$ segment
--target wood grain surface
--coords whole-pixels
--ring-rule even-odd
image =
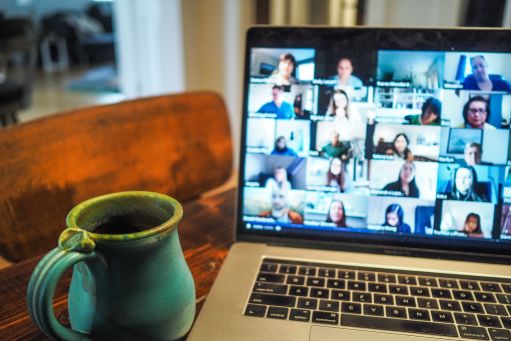
[[[220,185],[228,179],[232,169],[232,148],[228,116],[223,100],[217,95],[208,92],[171,95],[133,100],[109,105],[85,108],[0,130],[0,243],[0,255],[12,262],[18,262],[42,253],[54,244],[65,225],[65,217],[71,208],[85,199],[108,193],[127,190],[147,190],[168,194],[183,202],[197,197],[202,193]]]
[[[229,248],[234,241],[234,224],[235,190],[232,189],[213,196],[192,201],[184,204],[184,216],[179,226],[180,241],[188,264],[192,272],[195,281],[198,312],[206,296],[209,292],[221,266]],[[44,340],[48,339],[43,333],[38,330],[29,317],[26,305],[26,290],[30,276],[41,256],[39,256],[19,263],[0,271],[0,340]],[[67,294],[70,278],[70,270],[59,284],[55,293],[54,304],[55,314],[62,323],[67,323]]]

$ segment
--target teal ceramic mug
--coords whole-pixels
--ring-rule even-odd
[[[175,340],[185,335],[192,325],[195,313],[195,291],[193,279],[184,258],[177,232],[177,225],[183,214],[182,206],[175,200],[165,195],[150,192],[132,191],[105,195],[82,202],[72,209],[66,218],[67,227],[60,236],[57,248],[48,253],[35,268],[28,286],[27,301],[30,316],[40,329],[50,337],[67,340],[111,339],[134,340]],[[62,326],[54,315],[52,302],[57,282],[67,268],[74,267],[69,293],[69,317],[72,329]]]

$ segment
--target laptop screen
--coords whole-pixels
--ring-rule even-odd
[[[333,241],[352,240],[448,248],[488,250],[509,254],[511,247],[511,150],[510,145],[511,87],[511,45],[498,42],[511,41],[509,31],[329,29],[256,28],[248,32],[240,189],[239,233]]]

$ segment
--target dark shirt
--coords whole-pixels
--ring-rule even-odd
[[[282,150],[274,149],[271,153],[271,155],[286,156],[292,156],[296,157],[297,155],[297,154],[293,149],[286,147],[286,148]]]
[[[403,192],[401,182],[398,181],[387,184],[382,190],[399,192],[403,194],[403,196],[412,197],[418,198],[420,195],[419,189],[415,186],[411,185],[409,189],[409,194],[407,195]]]
[[[490,79],[492,83],[492,91],[502,91],[511,92],[511,85],[506,81],[502,79]],[[463,89],[470,90],[481,90],[478,85],[477,82],[473,76],[474,75],[470,75],[465,78],[465,79],[463,83]]]
[[[342,155],[347,156],[350,148],[349,144],[346,144],[342,142],[340,142],[335,146],[334,146],[330,143],[326,145],[321,149],[321,153],[327,156],[328,157],[336,157],[342,159]]]

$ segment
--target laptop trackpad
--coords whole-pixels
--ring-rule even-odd
[[[370,341],[374,340],[383,341],[437,341],[442,339],[437,337],[434,338],[426,336],[416,336],[397,334],[391,332],[378,330],[373,331],[342,328],[338,328],[318,326],[312,326],[309,341],[330,341],[351,340]]]

